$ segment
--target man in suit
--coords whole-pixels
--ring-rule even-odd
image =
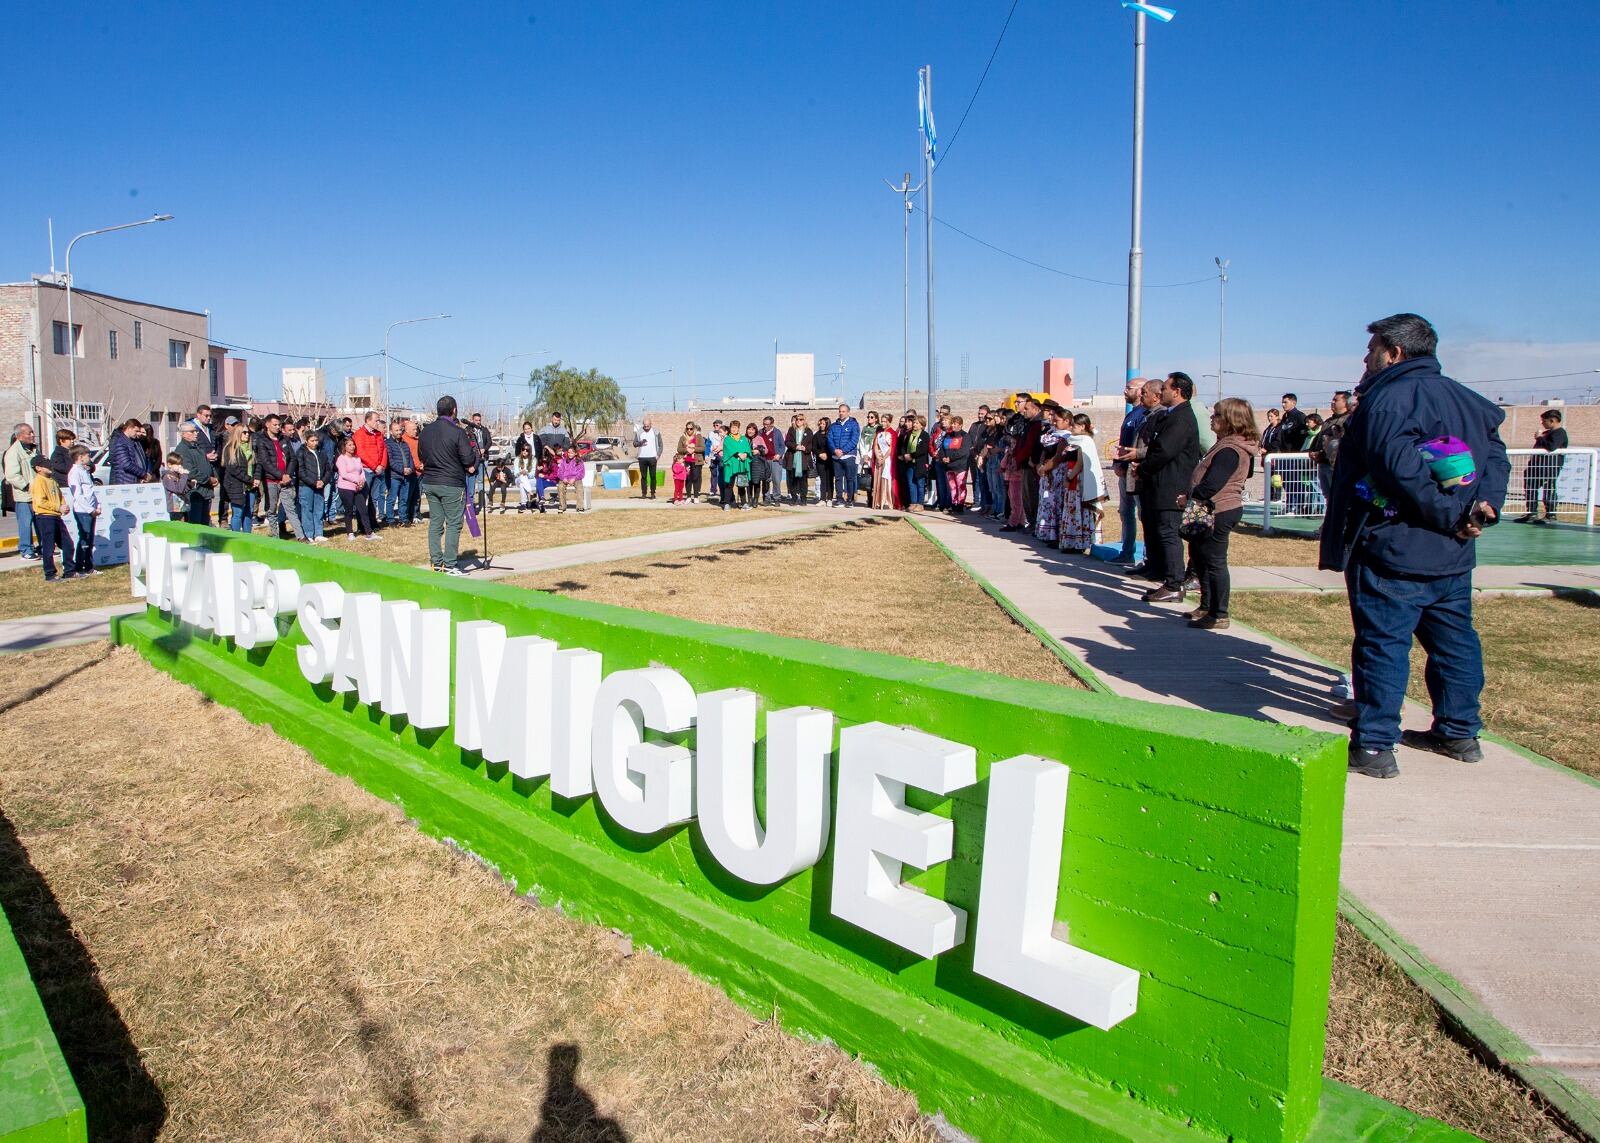
[[[1170,373],[1161,390],[1163,413],[1155,424],[1145,456],[1138,464],[1139,492],[1147,546],[1147,575],[1160,577],[1160,581],[1142,596],[1147,603],[1183,600],[1184,553],[1179,527],[1183,513],[1177,499],[1188,492],[1191,478],[1200,457],[1198,425],[1190,404],[1195,388],[1187,373]]]

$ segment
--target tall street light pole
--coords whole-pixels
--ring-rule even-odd
[[[1126,376],[1129,381],[1139,375],[1141,366],[1142,268],[1143,147],[1145,108],[1145,52],[1147,17],[1152,16],[1163,22],[1170,22],[1175,12],[1138,0],[1122,0],[1122,7],[1134,9],[1134,89],[1131,235],[1129,259]]]
[[[431,315],[410,319],[405,319],[390,324],[387,328],[385,334],[383,356],[383,400],[387,402],[389,390],[389,349],[390,335],[393,329],[401,325],[436,320],[449,319],[452,315],[443,313],[435,315]]]
[[[902,197],[904,205],[903,220],[903,244],[904,264],[903,287],[903,358],[902,409],[909,406],[909,221],[914,208],[912,197],[921,190],[921,184],[911,187],[909,172],[905,172],[899,186],[884,180],[887,186]]]
[[[936,134],[932,109],[931,76],[931,65],[925,65],[919,72],[919,91],[921,107],[921,128],[925,169],[923,187],[926,222],[926,237],[927,375],[927,415],[930,426],[937,424],[935,384],[936,357],[935,340],[934,270],[934,217],[933,176],[937,160],[936,147]]]
[[[83,238],[172,220],[174,216],[170,214],[157,214],[150,218],[124,224],[92,230],[78,234],[68,244],[65,257],[66,299],[66,315],[69,368],[69,387],[73,422],[78,421],[78,408],[75,369],[75,363],[78,351],[78,343],[74,331],[72,305],[73,279],[71,269],[71,258],[73,246]]]
[[[1223,393],[1226,299],[1226,286],[1228,282],[1228,269],[1231,260],[1226,260],[1216,256],[1214,260],[1219,272],[1219,339],[1217,381],[1217,400],[1221,400]]]

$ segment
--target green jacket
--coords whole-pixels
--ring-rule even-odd
[[[731,482],[736,476],[742,475],[748,478],[751,471],[751,445],[749,440],[742,436],[736,438],[731,436],[725,438],[722,461],[722,480]]]
[[[3,454],[3,479],[12,487],[14,499],[21,503],[30,503],[32,498],[30,488],[33,477],[32,462],[33,451],[28,449],[19,441],[13,441]]]

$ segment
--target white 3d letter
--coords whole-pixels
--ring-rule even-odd
[[[149,545],[157,538],[139,531],[130,538],[129,549],[129,567],[131,594],[136,599],[148,599],[148,591],[145,581]]]
[[[252,561],[242,561],[234,565],[232,586],[233,636],[237,645],[247,649],[276,640],[276,627],[269,616],[260,608],[259,603],[271,571],[265,564]]]
[[[965,939],[966,911],[901,885],[902,862],[924,870],[949,859],[953,850],[953,821],[931,813],[907,811],[903,795],[908,785],[943,795],[976,782],[975,750],[915,730],[871,723],[846,728],[840,733],[838,810],[831,907],[834,915],[924,957],[935,957]]]
[[[405,600],[382,603],[382,641],[383,679],[381,705],[390,714],[405,715],[412,726],[425,729],[447,726],[449,721],[449,675],[451,616],[446,610],[422,610],[414,601]]]
[[[591,730],[602,669],[602,655],[586,649],[577,648],[557,651],[553,663],[551,790],[555,794],[569,799],[594,793],[591,762]]]
[[[349,593],[344,596],[343,613],[332,672],[332,689],[336,692],[356,691],[360,702],[375,705],[381,696],[382,670],[381,639],[381,597],[375,593]]]
[[[828,758],[832,742],[833,714],[806,707],[771,713],[767,718],[766,829],[762,830],[755,808],[755,740],[758,696],[737,688],[704,695],[699,701],[695,761],[699,826],[710,853],[725,870],[750,884],[774,884],[816,863],[826,846],[830,814]]]
[[[616,672],[604,680],[594,700],[592,757],[595,789],[605,810],[622,827],[637,834],[650,834],[694,817],[693,760],[687,746],[644,742],[645,728],[670,733],[687,730],[695,717],[695,693],[680,673],[661,666]]]
[[[1076,947],[1052,936],[1068,793],[1068,766],[1029,755],[995,763],[990,774],[973,971],[1096,1027],[1109,1030],[1136,1010],[1139,972]]]
[[[463,748],[480,751],[487,762],[507,763],[516,777],[531,778],[550,773],[551,732],[550,719],[555,643],[532,635],[507,638],[503,627],[485,620],[461,624],[456,670],[457,744]]]
[[[297,661],[303,676],[311,683],[318,684],[327,680],[332,672],[339,631],[339,621],[343,613],[344,591],[337,583],[325,582],[304,585],[300,593],[298,621],[309,643],[296,649]],[[255,565],[241,565],[239,571]]]
[[[219,636],[230,637],[235,634],[235,610],[233,604],[233,556],[223,553],[212,553],[207,559],[204,566],[205,591],[200,625]]]

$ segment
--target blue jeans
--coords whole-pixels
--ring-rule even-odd
[[[30,558],[39,553],[35,540],[34,517],[31,502],[18,500],[15,505],[19,555]]]
[[[1444,738],[1476,738],[1482,729],[1478,705],[1484,681],[1480,642],[1472,622],[1471,571],[1420,580],[1391,577],[1366,565],[1357,553],[1345,572],[1354,631],[1351,658],[1356,710],[1352,725],[1351,745],[1369,749],[1388,749],[1398,742],[1401,710],[1409,677],[1409,655],[1413,634],[1427,653],[1425,679],[1432,706],[1434,730]]]
[[[389,499],[391,483],[390,474],[385,470],[367,470],[367,490],[372,512],[375,522],[382,523],[389,519],[386,510]]]
[[[832,461],[834,472],[834,499],[838,501],[853,502],[858,491],[859,475],[857,458],[853,454],[845,459],[836,459]]]
[[[1126,489],[1126,482],[1124,476],[1116,476],[1119,496],[1118,500],[1122,534],[1120,551],[1117,559],[1123,561],[1132,561],[1136,555],[1137,539],[1138,506],[1137,497]]]
[[[387,495],[383,504],[376,510],[380,516],[389,522],[397,524],[409,522],[411,518],[412,495],[410,485],[413,478],[408,478],[402,473],[391,470],[387,475]]]
[[[78,574],[86,574],[93,569],[93,552],[95,544],[95,530],[96,518],[93,513],[74,512],[77,529],[76,561],[74,569]]]
[[[910,505],[922,505],[926,491],[926,476],[918,471],[914,466],[908,470],[908,480]]]
[[[253,515],[250,502],[243,504],[230,502],[230,518],[229,529],[236,532],[250,532],[253,519]]]
[[[298,489],[298,510],[305,538],[310,540],[324,535],[325,492],[309,486],[303,486]]]
[[[988,507],[992,514],[1004,518],[1007,512],[1007,498],[1006,481],[1001,470],[999,453],[995,453],[986,463],[984,473],[989,492]]]
[[[932,464],[934,486],[937,508],[946,509],[951,507],[952,503],[947,478],[947,465],[942,461],[934,460]]]

